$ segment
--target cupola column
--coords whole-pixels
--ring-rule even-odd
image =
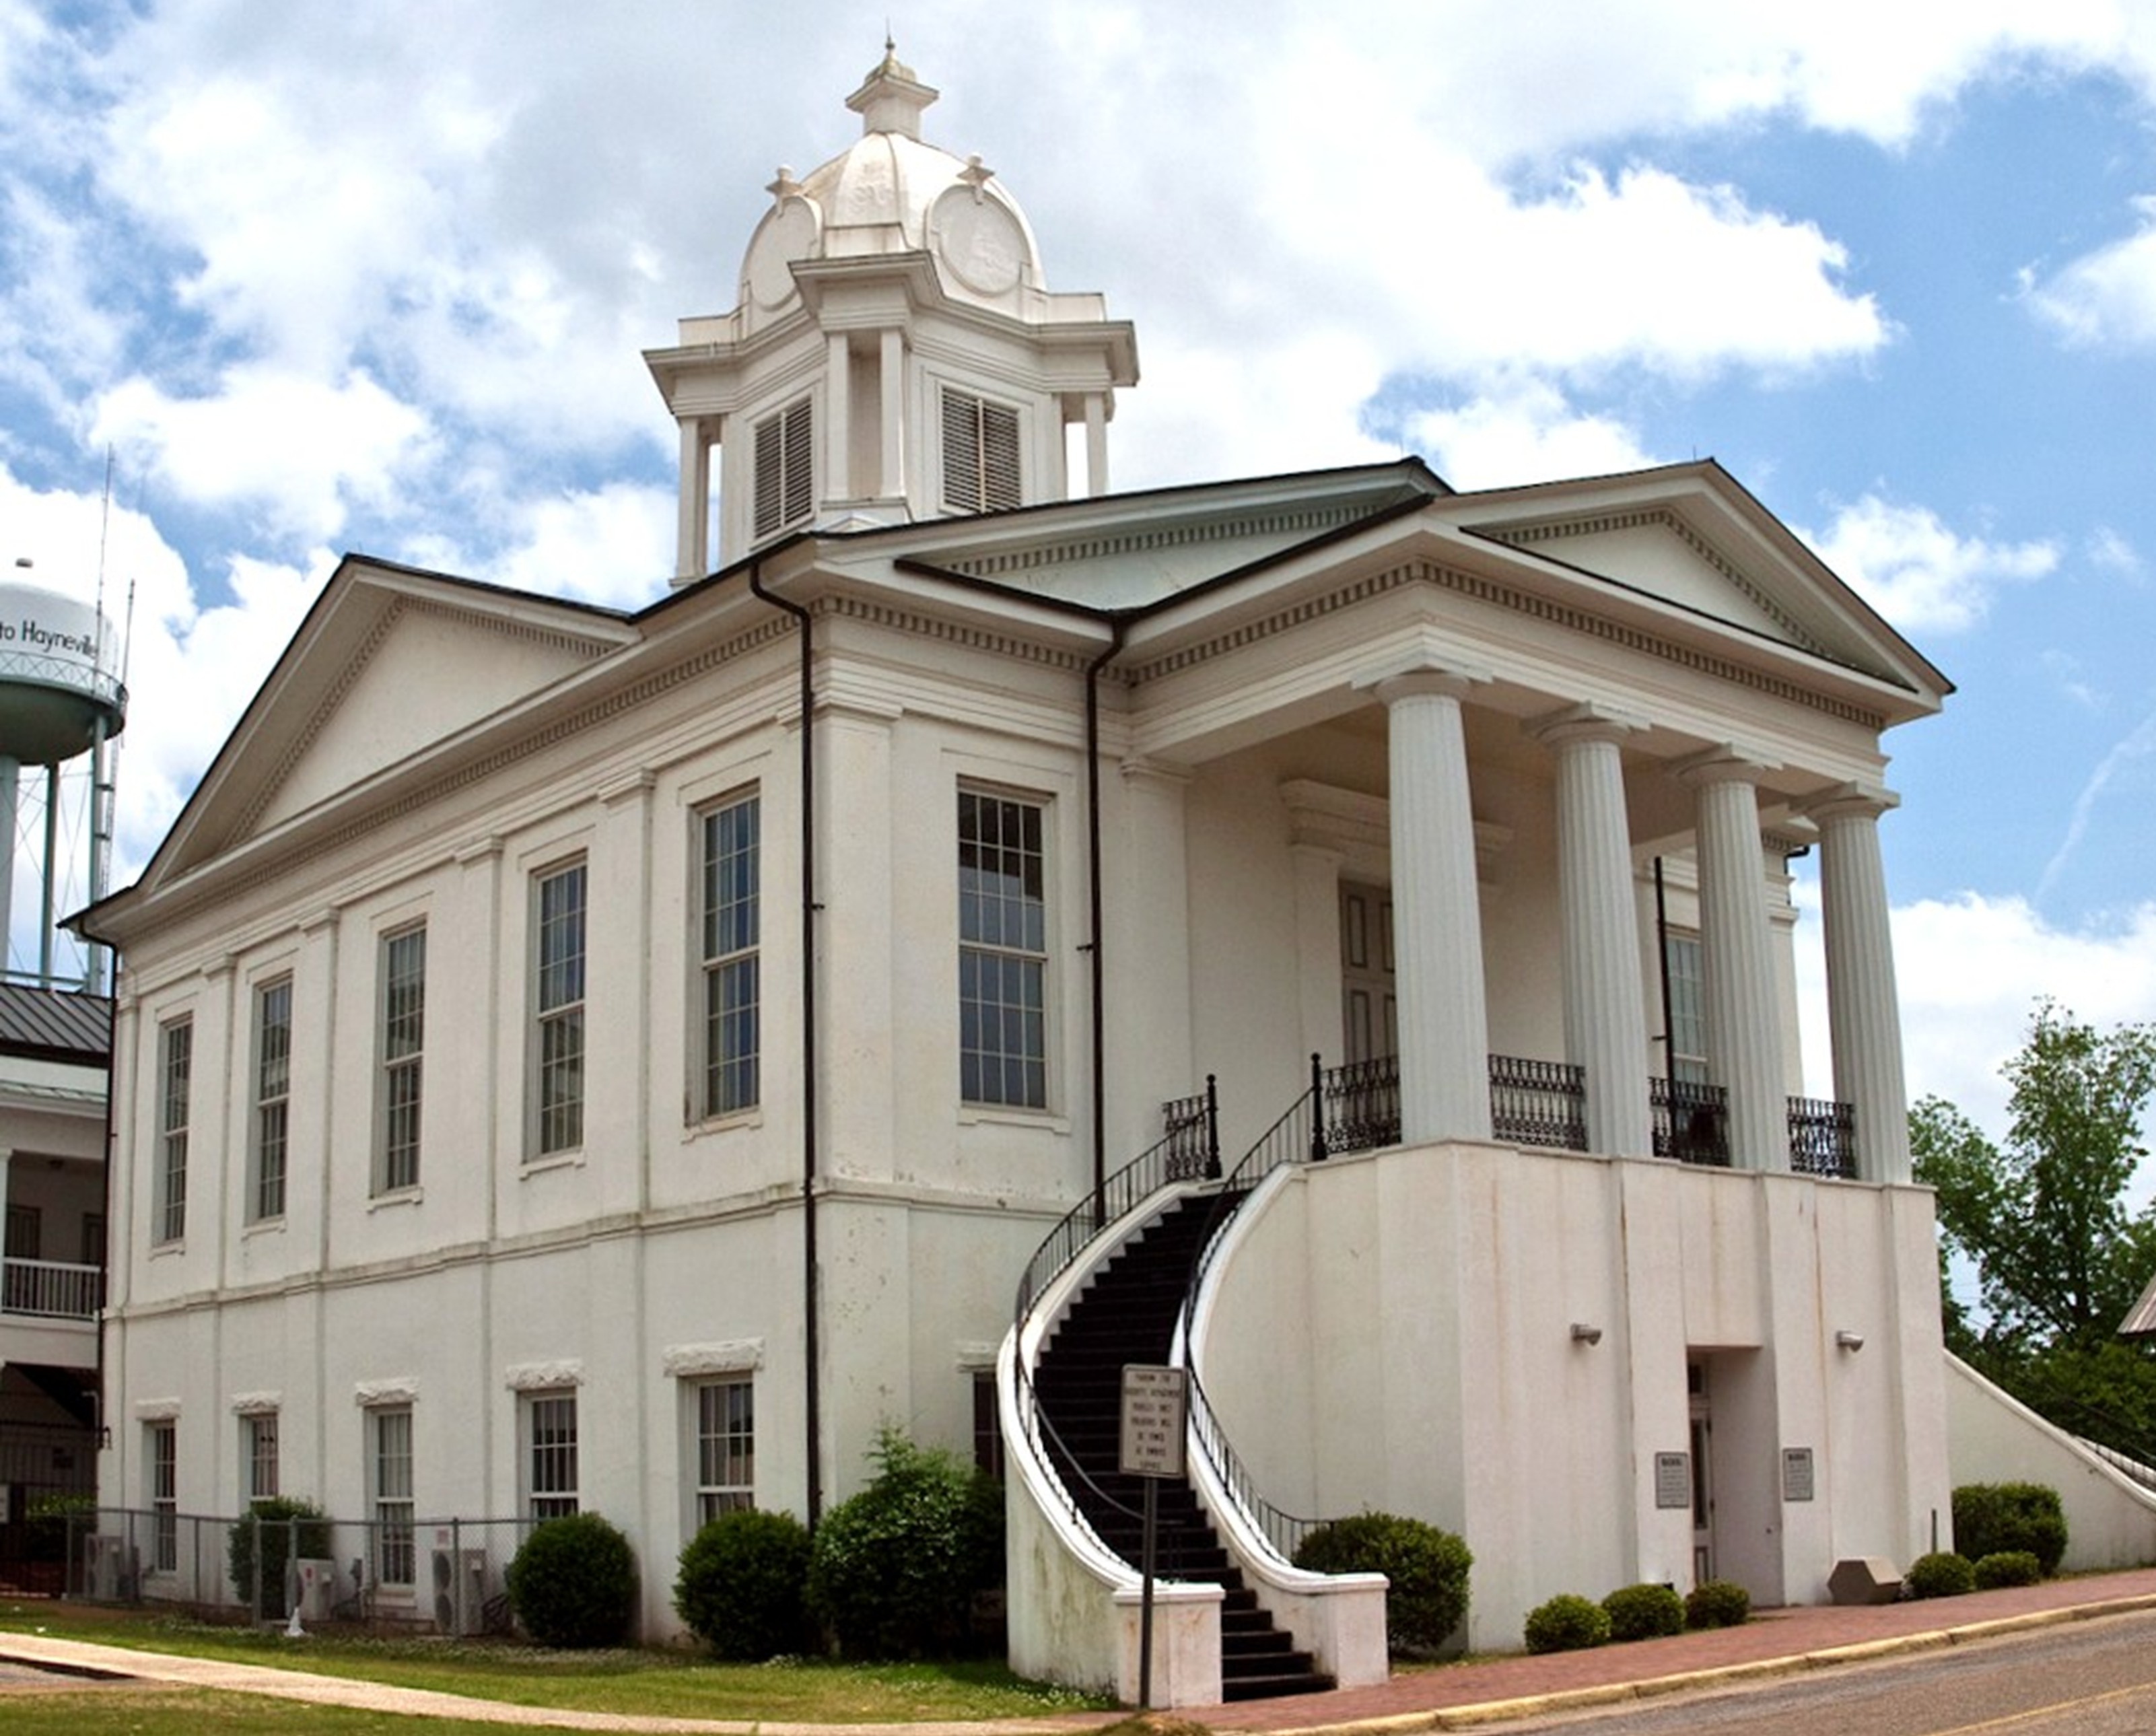
[[[1787,1099],[1782,1074],[1783,1050],[1756,785],[1770,768],[1727,744],[1695,757],[1677,768],[1696,794],[1704,1004],[1710,1079],[1728,1093],[1732,1161],[1738,1168],[1786,1171],[1789,1166]]]
[[[1085,401],[1086,447],[1087,466],[1087,495],[1094,498],[1110,492],[1106,424],[1106,400],[1104,393],[1087,393]]]
[[[904,439],[906,414],[904,380],[905,340],[901,329],[890,328],[880,333],[880,494],[888,498],[906,498],[909,495],[904,469],[906,456]]]
[[[1820,881],[1830,1036],[1836,1097],[1854,1106],[1857,1174],[1866,1181],[1907,1183],[1912,1175],[1900,1016],[1878,819],[1899,801],[1890,791],[1851,783],[1808,803],[1804,810],[1820,828]]]
[[[709,572],[710,475],[711,449],[716,434],[716,419],[689,416],[680,422],[680,470],[677,512],[677,540],[676,584],[687,583]]]
[[[1461,701],[1472,686],[1490,678],[1460,671],[1423,669],[1387,675],[1368,684],[1388,711],[1390,834],[1399,1005],[1401,1138],[1409,1145],[1453,1138],[1486,1141],[1491,1136],[1487,1023],[1474,833]]]
[[[1542,719],[1531,732],[1558,758],[1557,794],[1565,1031],[1568,1059],[1584,1071],[1589,1149],[1601,1154],[1645,1156],[1652,1149],[1645,1066],[1647,1035],[1639,980],[1639,937],[1620,743],[1641,726],[1592,706],[1581,704]]]
[[[823,491],[826,504],[853,498],[850,462],[851,433],[850,394],[850,371],[848,334],[843,331],[829,333],[826,341],[827,362],[824,374],[824,481]]]

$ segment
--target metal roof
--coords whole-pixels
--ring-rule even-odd
[[[0,982],[0,1054],[102,1065],[109,1064],[111,1003],[108,998],[76,990],[63,990]]]

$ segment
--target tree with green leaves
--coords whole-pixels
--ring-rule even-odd
[[[2002,1069],[2010,1086],[2006,1137],[1996,1144],[1953,1104],[1928,1097],[1911,1112],[1917,1179],[1934,1188],[1943,1250],[1975,1269],[1978,1307],[1966,1311],[1946,1292],[1948,1345],[1999,1384],[2061,1424],[2140,1456],[2156,1450],[2156,1365],[2145,1352],[2116,1339],[2116,1328],[2156,1269],[2156,1204],[2132,1211],[2125,1198],[2144,1151],[2141,1126],[2156,1085],[2156,1026],[2127,1025],[2105,1033],[2048,1000],[2037,1005],[2025,1045]]]

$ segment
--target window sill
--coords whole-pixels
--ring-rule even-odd
[[[519,1179],[526,1179],[563,1170],[583,1168],[587,1161],[582,1147],[571,1150],[551,1153],[526,1158],[520,1166]]]
[[[370,1197],[367,1207],[369,1213],[385,1209],[418,1205],[424,1202],[424,1188],[414,1186],[374,1194]]]
[[[1067,1135],[1071,1130],[1072,1123],[1068,1117],[1050,1109],[1034,1109],[1001,1105],[961,1103],[957,1118],[961,1126],[979,1125],[1034,1128]]]
[[[763,1107],[760,1104],[689,1122],[685,1127],[685,1136],[690,1142],[706,1137],[747,1129],[760,1128],[763,1123]]]
[[[286,1229],[286,1219],[280,1214],[274,1217],[258,1218],[243,1225],[243,1240],[261,1235],[282,1235]]]

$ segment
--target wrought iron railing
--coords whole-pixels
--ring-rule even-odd
[[[1488,1058],[1492,1135],[1499,1140],[1532,1146],[1582,1152],[1587,1150],[1585,1073],[1584,1066],[1492,1054]]]
[[[97,1266],[8,1257],[0,1263],[0,1313],[77,1321],[95,1320],[101,1306],[104,1274]]]
[[[1794,1173],[1830,1178],[1853,1179],[1857,1175],[1854,1105],[1845,1102],[1794,1097],[1788,1100],[1788,1123],[1790,1167]]]
[[[1373,1149],[1399,1143],[1400,1133],[1399,1057],[1389,1055],[1323,1070],[1318,1055],[1312,1055],[1311,1097],[1320,1112],[1314,1117],[1310,1156],[1316,1160],[1333,1154]]]
[[[1655,1076],[1649,1081],[1653,1152],[1656,1156],[1701,1166],[1728,1167],[1731,1163],[1726,1088],[1702,1081]]]

